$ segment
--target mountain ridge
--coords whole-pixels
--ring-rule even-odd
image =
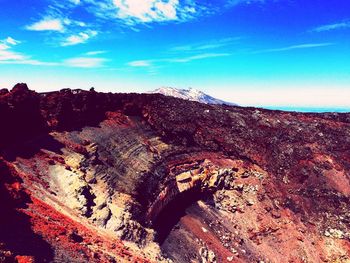
[[[226,105],[233,106],[238,106],[238,105],[234,103],[221,100],[213,97],[199,90],[193,88],[183,89],[176,88],[170,87],[162,87],[155,90],[148,92],[149,93],[155,93],[162,94],[166,96],[170,96],[187,100],[201,102],[201,103],[210,104]]]

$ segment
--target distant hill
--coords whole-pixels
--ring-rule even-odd
[[[187,100],[195,101],[207,104],[217,104],[221,105],[224,104],[233,106],[237,106],[237,104],[231,102],[227,102],[213,97],[208,95],[201,91],[192,88],[186,89],[181,89],[169,87],[164,87],[148,92],[150,93],[157,93],[162,94],[166,96],[170,96],[179,98]]]

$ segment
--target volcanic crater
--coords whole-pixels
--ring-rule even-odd
[[[29,90],[25,84],[18,84],[10,91],[0,90],[0,113],[2,124],[0,132],[0,193],[3,215],[0,220],[0,261],[9,262],[350,262],[350,214],[349,205],[350,183],[350,113],[306,114],[222,105],[208,105],[155,94],[117,94],[65,89],[55,92],[39,93]]]

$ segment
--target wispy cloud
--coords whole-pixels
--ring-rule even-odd
[[[241,4],[246,4],[259,3],[263,3],[267,0],[226,0],[226,6],[229,7],[235,6]]]
[[[54,63],[44,62],[32,59],[31,57],[21,53],[13,50],[13,47],[21,43],[22,42],[11,37],[7,37],[6,39],[0,40],[0,64],[17,64],[38,65],[52,65],[57,63]]]
[[[54,42],[56,45],[57,43],[61,46],[67,46],[81,44],[86,42],[92,37],[97,36],[97,31],[89,28],[85,22],[80,21],[68,18],[59,11],[57,7],[55,8],[50,6],[47,12],[48,14],[40,19],[40,20],[32,24],[25,27],[25,29],[32,31],[45,31],[56,32],[58,35],[48,34],[49,42]]]
[[[71,58],[64,61],[63,64],[70,67],[89,68],[95,68],[102,67],[107,60],[103,58],[99,58],[83,57],[78,57],[74,58]]]
[[[330,31],[334,30],[345,29],[350,28],[350,21],[346,21],[348,22],[342,22],[330,24],[322,25],[315,28],[310,31],[314,32],[319,32]]]
[[[46,66],[53,66],[68,67],[91,68],[95,68],[102,67],[107,60],[108,59],[96,57],[76,57],[67,59],[62,61],[54,62],[47,62],[33,59],[31,56],[14,51],[13,47],[21,43],[22,42],[11,37],[7,37],[6,39],[0,40],[0,64],[19,64],[23,65]],[[98,52],[100,53],[95,52],[95,55],[99,54],[103,51]]]
[[[138,24],[145,24],[165,22],[173,21],[176,22],[182,22],[190,20],[212,12],[212,10],[203,3],[199,4],[194,0],[188,0],[184,1],[180,0],[142,0],[144,1],[136,0],[103,0],[99,1],[85,0],[80,1],[87,3],[87,10],[102,19],[114,20],[130,26],[134,26]]]
[[[142,60],[138,60],[132,61],[127,63],[128,66],[133,67],[148,68],[161,67],[159,66],[163,64],[178,63],[188,63],[192,61],[205,59],[223,57],[230,56],[233,54],[227,53],[204,53],[202,54],[194,55],[190,56],[173,58],[156,59]]]
[[[0,40],[0,50],[5,50],[10,49],[11,46],[14,46],[21,43],[21,41],[16,40],[10,37],[5,38],[7,39]]]
[[[5,38],[7,39],[0,40],[0,61],[14,61],[25,60],[26,58],[26,56],[20,53],[16,52],[12,50],[12,47],[15,46],[21,42],[10,37]]]
[[[231,1],[233,0],[223,0],[218,4],[214,5],[208,1],[190,0],[101,0],[48,0],[50,3],[47,8],[44,16],[38,18],[38,20],[26,26],[25,29],[32,31],[40,31],[57,32],[57,37],[51,34],[47,36],[49,42],[57,43],[61,46],[69,46],[86,43],[91,38],[97,36],[97,33],[104,27],[106,22],[117,27],[127,27],[135,31],[139,30],[139,25],[149,25],[157,23],[176,23],[189,21],[203,16],[207,16],[216,13],[221,10],[227,8],[229,2],[230,6],[237,4],[233,2],[247,2],[247,0]],[[222,40],[186,46],[178,47],[178,51],[200,51],[210,50],[228,45],[235,39],[224,39]],[[92,20],[88,23],[74,20],[77,7],[96,19]]]
[[[70,2],[76,5],[79,5],[81,1],[79,0],[69,0]]]
[[[160,59],[158,59],[153,60],[140,60],[132,61],[127,63],[127,66],[129,66],[129,69],[134,68],[138,68],[150,75],[157,75],[159,72],[159,68],[163,67],[162,66],[161,64],[162,62],[164,63],[165,61]],[[125,71],[125,68],[124,69]]]
[[[250,53],[257,54],[261,53],[280,52],[289,51],[293,50],[306,49],[322,47],[325,47],[330,46],[335,44],[333,43],[306,43],[308,44],[293,45],[285,47],[279,48],[268,49],[260,50],[252,52]]]
[[[66,11],[77,7],[82,8],[94,16],[104,20],[112,21],[133,27],[139,24],[145,24],[169,22],[184,22],[204,16],[211,15],[219,12],[220,10],[230,8],[233,6],[244,3],[263,2],[265,0],[224,0],[216,1],[214,6],[210,1],[188,0],[104,0],[50,0],[52,6],[57,9]]]
[[[87,31],[81,32],[77,34],[69,36],[61,43],[61,46],[69,46],[86,43],[90,38],[95,37],[98,33],[98,32],[93,30],[89,30]]]
[[[208,50],[212,49],[216,49],[224,47],[229,46],[237,42],[242,37],[231,37],[229,38],[224,38],[215,40],[211,40],[206,42],[197,43],[193,44],[178,46],[171,48],[170,51],[177,52],[190,52]]]
[[[52,62],[46,62],[37,60],[29,59],[24,59],[6,60],[1,60],[0,58],[0,64],[5,64],[10,65],[8,64],[24,65],[41,66],[58,66],[62,65],[60,63]]]
[[[224,57],[232,55],[228,53],[205,53],[203,54],[196,55],[180,58],[176,58],[170,59],[167,61],[174,63],[185,63],[190,62],[195,60],[199,60],[211,58]]]
[[[64,29],[64,24],[62,20],[57,18],[46,17],[41,20],[30,25],[26,26],[27,31],[28,30],[37,31],[63,31]]]
[[[7,38],[1,41],[0,42],[0,43],[12,45],[14,46],[19,44],[22,42],[18,40],[15,40],[15,39],[11,37],[7,37]]]
[[[132,67],[148,67],[152,66],[154,61],[152,60],[138,60],[136,61],[132,61],[128,63],[127,64]]]
[[[107,53],[107,51],[99,50],[97,51],[93,51],[87,52],[83,55],[89,56],[93,56]]]
[[[19,53],[9,50],[0,49],[0,61],[22,61],[26,59],[26,56],[22,55],[24,54]]]
[[[65,26],[68,27],[66,26],[75,27],[85,27],[87,26],[85,22],[74,20],[66,18],[63,18],[62,20]]]
[[[138,20],[141,22],[162,21],[171,20],[177,20],[177,11],[179,4],[179,0],[169,0],[168,2],[164,2],[160,0],[147,0],[143,1],[133,0],[114,0],[113,2],[117,10],[117,16],[122,19],[129,19]]]

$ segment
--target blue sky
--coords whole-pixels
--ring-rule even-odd
[[[99,91],[126,92],[132,91],[141,92],[165,86],[184,88],[193,87],[220,98],[236,102],[242,105],[350,108],[350,2],[346,0],[315,0],[311,1],[293,0],[142,0],[35,0],[31,1],[23,0],[0,0],[0,87],[11,87],[17,82],[27,82],[31,88],[40,91],[54,90],[68,87],[88,89],[93,86]]]

